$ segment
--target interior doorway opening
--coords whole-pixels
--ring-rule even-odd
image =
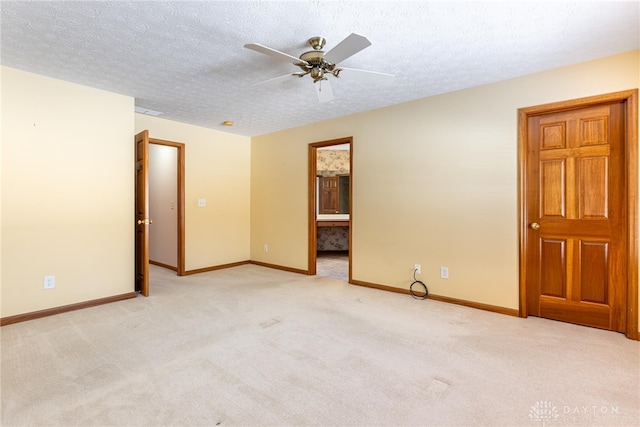
[[[185,145],[181,143],[157,139],[149,138],[149,202],[150,216],[155,220],[149,231],[149,263],[173,270],[179,275],[185,275],[184,208],[184,178],[185,174],[184,153]]]
[[[351,282],[352,234],[352,178],[353,174],[352,161],[352,137],[309,144],[309,264],[308,271],[310,275],[321,275]]]
[[[134,182],[135,194],[134,218],[135,230],[134,257],[135,257],[134,290],[145,296],[149,296],[149,281],[150,247],[149,243],[150,228],[154,226],[153,219],[150,215],[150,203],[149,180],[150,169],[149,158],[149,149],[151,145],[174,147],[177,151],[173,157],[176,173],[173,180],[176,190],[173,194],[174,198],[172,207],[176,212],[176,219],[169,227],[174,229],[168,233],[175,233],[176,238],[173,245],[176,249],[176,255],[171,263],[175,262],[175,266],[161,265],[172,269],[179,275],[185,275],[185,205],[184,200],[185,190],[185,144],[149,138],[147,129],[134,136],[135,152],[135,178]]]

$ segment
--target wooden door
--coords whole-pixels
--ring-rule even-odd
[[[339,198],[338,187],[339,179],[336,175],[332,177],[320,177],[319,202],[319,214],[335,214],[339,213]]]
[[[149,296],[149,237],[148,228],[151,222],[149,218],[148,173],[149,155],[148,157],[149,145],[148,131],[146,130],[135,136],[135,225],[136,229],[135,236],[135,290],[145,296]]]
[[[604,104],[528,117],[524,190],[524,218],[528,226],[525,236],[526,290],[526,310],[532,315],[622,332],[626,326],[627,235],[625,163],[625,116],[622,102]]]

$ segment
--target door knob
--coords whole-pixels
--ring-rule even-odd
[[[530,228],[537,231],[538,230],[540,229],[540,225],[537,223],[535,222],[530,224]]]

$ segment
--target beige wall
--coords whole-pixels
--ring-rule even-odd
[[[2,67],[1,236],[2,317],[125,293],[133,290],[133,133],[149,128],[151,137],[186,143],[186,270],[194,270],[248,259],[307,270],[307,143],[353,136],[353,279],[407,289],[415,262],[420,264],[431,293],[515,309],[518,305],[517,146],[517,108],[640,87],[640,51],[586,63],[271,134],[250,138],[132,113],[132,98]],[[43,276],[56,275],[56,289],[42,290]],[[450,267],[450,280],[439,279],[439,266]],[[207,198],[207,208],[197,208],[198,198]]]
[[[513,309],[518,309],[517,112],[519,108],[636,88],[640,86],[640,55],[636,51],[586,63],[424,99],[396,106],[252,138],[251,211],[251,259],[306,270],[307,266],[307,143],[353,136],[353,243],[353,279],[400,288],[409,288],[414,263],[422,264],[420,279],[427,283],[430,293]],[[450,279],[440,279],[439,266],[448,266]],[[263,251],[263,243],[269,243],[269,253]]]
[[[160,139],[184,143],[186,155],[185,194],[185,266],[186,271],[249,260],[250,222],[250,138],[135,113],[135,133],[148,129],[150,138]],[[197,199],[206,199],[206,207],[198,208]]]
[[[306,143],[317,141],[309,139],[302,129],[274,134],[269,137],[252,138],[251,151],[251,241],[250,256],[252,260],[299,269],[307,270],[308,245],[307,230],[308,225],[307,208],[308,180],[308,148]],[[269,252],[264,252],[264,244],[269,246]]]
[[[178,151],[177,147],[155,144],[149,144],[149,169],[148,173],[149,187],[149,217],[154,221],[149,230],[149,259],[174,268],[178,268],[178,198]]]
[[[2,220],[1,313],[2,317],[127,293],[133,291],[134,264],[133,191],[133,98],[94,89],[8,68],[2,67],[1,85],[2,95]],[[49,275],[56,276],[56,288],[43,290],[43,277]]]

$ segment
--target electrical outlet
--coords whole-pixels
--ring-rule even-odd
[[[44,279],[43,284],[43,288],[46,289],[54,289],[55,287],[55,276],[45,276]]]
[[[440,270],[440,277],[443,279],[448,279],[449,277],[449,272],[448,267],[441,267]]]
[[[421,274],[421,265],[419,264],[415,264],[414,266],[414,270],[416,274]]]
[[[268,244],[264,244],[263,249],[263,250],[266,254],[269,250]]]

